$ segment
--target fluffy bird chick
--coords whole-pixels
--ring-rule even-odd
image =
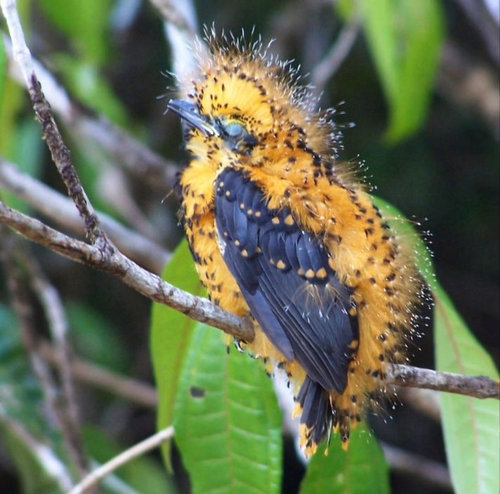
[[[405,340],[412,332],[422,283],[410,256],[350,169],[336,158],[340,135],[330,118],[333,113],[315,111],[316,100],[297,81],[296,73],[288,65],[268,56],[260,44],[245,46],[242,41],[209,39],[210,55],[200,57],[198,71],[182,89],[180,99],[171,100],[167,108],[179,115],[185,125],[186,147],[192,158],[180,177],[184,226],[200,278],[214,303],[238,315],[254,318],[256,339],[243,345],[267,363],[269,372],[276,366],[285,370],[293,386],[297,412],[300,416],[300,437],[307,456],[315,452],[319,441],[340,429],[343,446],[347,447],[350,429],[358,423],[375,396],[382,396],[387,364],[405,360]]]

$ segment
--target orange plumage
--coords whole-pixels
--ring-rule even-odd
[[[413,330],[413,319],[422,286],[417,271],[403,243],[394,235],[362,185],[356,181],[349,169],[337,159],[338,134],[328,112],[316,112],[314,99],[294,81],[294,74],[290,67],[267,56],[260,46],[241,47],[239,42],[219,43],[210,41],[211,55],[200,57],[198,71],[190,81],[181,84],[181,100],[172,100],[169,105],[187,124],[186,145],[192,159],[180,178],[184,224],[199,276],[213,302],[240,316],[252,315],[255,321],[256,338],[246,345],[251,352],[266,360],[270,372],[275,365],[285,369],[293,384],[298,413],[301,417],[301,441],[307,454],[314,453],[318,442],[339,428],[346,447],[350,429],[359,422],[373,395],[383,390],[387,362],[401,362],[405,356],[405,339]]]

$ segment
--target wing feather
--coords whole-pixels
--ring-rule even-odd
[[[304,368],[311,379],[327,390],[334,389],[340,393],[345,387],[348,362],[351,357],[350,343],[357,335],[357,320],[349,315],[351,304],[351,290],[339,282],[334,271],[328,266],[328,255],[325,247],[320,240],[311,233],[301,230],[295,222],[284,222],[290,214],[289,210],[272,210],[267,207],[264,195],[257,185],[245,177],[241,172],[227,168],[219,174],[216,186],[215,213],[217,230],[223,256],[254,316],[268,337],[288,360],[296,359]]]

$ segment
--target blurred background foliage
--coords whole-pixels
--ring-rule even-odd
[[[377,194],[415,220],[432,253],[437,277],[482,345],[499,363],[499,146],[500,128],[498,19],[488,13],[487,2],[460,0],[431,1],[375,0],[240,2],[206,0],[195,3],[199,22],[237,33],[254,29],[266,41],[275,39],[271,49],[321,81],[321,106],[337,108],[336,119],[344,134],[343,159],[366,163],[362,174]],[[18,0],[18,4],[31,51],[54,74],[78,103],[124,128],[155,151],[182,164],[186,158],[180,146],[181,136],[177,118],[164,112],[175,81],[165,74],[173,67],[160,16],[150,3],[137,0]],[[116,373],[152,383],[152,368],[149,345],[150,303],[114,279],[68,261],[34,245],[29,247],[62,297],[69,322],[71,343],[76,355]],[[155,190],[122,172],[100,148],[62,127],[80,175],[94,205],[172,251],[183,236],[176,219],[177,201],[165,190]],[[87,450],[100,462],[155,431],[155,410],[77,381],[78,402]],[[0,48],[0,155],[28,174],[62,191],[61,183],[46,151],[23,88],[8,77],[5,53]],[[13,404],[24,413],[31,430],[42,431],[46,422],[33,411],[41,393],[30,370],[4,282],[0,287],[0,382],[16,382],[8,397],[0,386],[0,410]],[[375,424],[377,435],[385,441],[434,461],[445,463],[442,433],[438,424],[407,407],[398,407],[386,425],[382,419]],[[61,486],[40,472],[22,444],[4,429],[0,442],[0,485],[7,492],[58,492]],[[152,454],[124,467],[103,486],[103,492],[176,492],[171,480],[165,473],[158,454]],[[353,41],[344,60],[331,78],[321,79],[316,70],[331,48],[350,29]],[[284,451],[285,472],[283,492],[296,492],[303,470],[288,439]],[[392,492],[446,492],[442,487],[423,483],[396,471],[391,476]],[[417,365],[434,368],[432,337],[427,333],[413,361]],[[0,198],[23,212],[36,214],[28,205],[2,189]],[[42,432],[50,437],[56,451],[62,446],[56,426]],[[177,488],[183,489],[187,480],[174,456]],[[47,332],[39,307],[39,331]]]

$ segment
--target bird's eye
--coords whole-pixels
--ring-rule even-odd
[[[230,120],[222,124],[224,132],[228,137],[233,138],[238,138],[243,136],[246,132],[244,125],[240,121],[234,120]]]

